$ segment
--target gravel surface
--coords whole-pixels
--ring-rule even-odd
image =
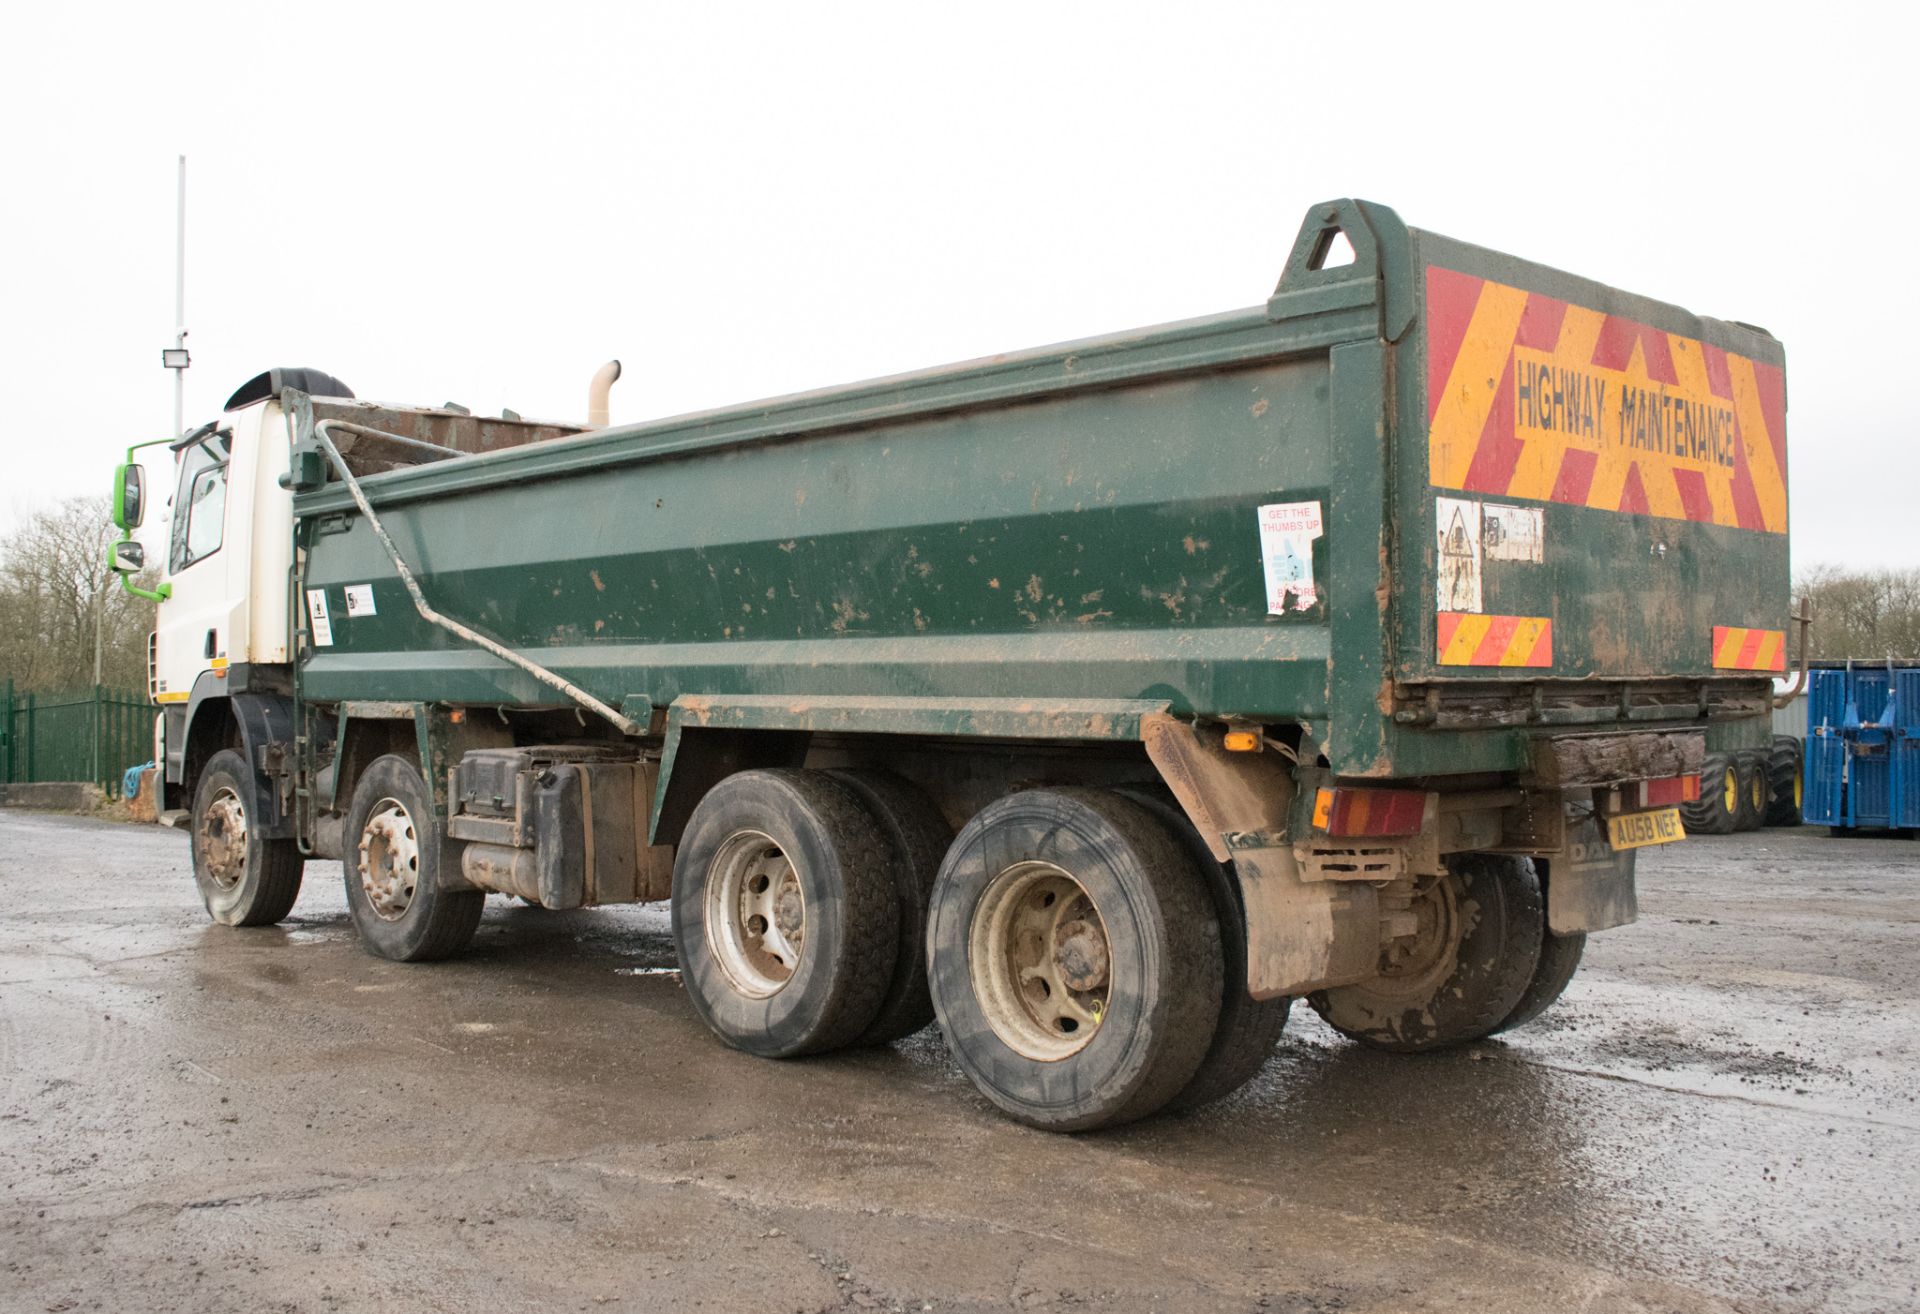
[[[346,917],[337,864],[310,864],[303,898],[284,927],[242,931],[208,924],[189,877],[184,834],[13,810],[0,822],[0,1310],[982,1310],[1016,1308],[1232,1311],[1894,1311],[1920,1306],[1920,844],[1791,830],[1689,842],[1644,858],[1639,924],[1598,936],[1564,1000],[1529,1028],[1457,1053],[1398,1059],[1349,1046],[1297,1006],[1286,1039],[1255,1083],[1228,1102],[1105,1135],[1053,1137],[1006,1123],[964,1082],[935,1030],[880,1050],[786,1064],[751,1059],[713,1042],[683,999],[661,907],[560,914],[494,901],[470,954],[454,963],[409,968],[362,954]]]

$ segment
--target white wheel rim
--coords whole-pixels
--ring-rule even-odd
[[[358,869],[362,887],[373,911],[383,920],[395,921],[404,916],[413,902],[419,878],[419,845],[415,822],[403,803],[393,798],[382,798],[369,813],[359,841]]]
[[[982,895],[969,930],[968,961],[975,995],[994,1033],[1014,1051],[1038,1061],[1057,1062],[1076,1054],[1094,1039],[1107,1012],[1112,979],[1111,945],[1103,921],[1090,894],[1069,872],[1051,863],[1032,861],[1014,864],[993,877]]]
[[[245,880],[247,861],[247,820],[245,806],[233,788],[223,786],[216,791],[200,823],[201,852],[208,876],[222,891],[232,891]]]
[[[728,836],[718,847],[707,869],[703,898],[707,940],[715,959],[738,992],[756,998],[768,998],[784,988],[796,972],[806,948],[807,906],[797,873],[779,844],[763,832],[743,829]]]

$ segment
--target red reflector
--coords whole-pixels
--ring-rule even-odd
[[[1700,795],[1700,777],[1696,775],[1687,775],[1642,782],[1641,792],[1643,807],[1668,806],[1688,802],[1697,801]]]
[[[1326,813],[1325,828],[1329,834],[1337,836],[1398,836],[1419,834],[1424,815],[1427,795],[1423,792],[1336,788],[1331,791],[1331,804]]]

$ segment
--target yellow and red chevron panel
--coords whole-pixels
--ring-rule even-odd
[[[1525,617],[1453,612],[1438,613],[1438,649],[1440,666],[1457,666],[1550,668],[1553,663],[1551,618]]]
[[[1775,366],[1625,318],[1431,265],[1426,272],[1430,481],[1433,486],[1507,498],[1529,499],[1784,534],[1787,529],[1784,371]]]
[[[1772,672],[1785,672],[1785,631],[1746,627],[1714,626],[1712,630],[1712,664],[1715,669]]]

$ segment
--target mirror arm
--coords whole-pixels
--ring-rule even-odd
[[[170,583],[161,583],[157,589],[148,589],[135,585],[131,575],[121,574],[121,581],[125,592],[142,600],[159,603],[170,598],[172,591]],[[134,453],[148,447],[171,444],[178,439],[170,437],[134,444],[126,448],[126,465],[135,465]],[[134,535],[129,531],[123,530],[122,542],[133,541]],[[143,498],[147,495],[143,489]]]

